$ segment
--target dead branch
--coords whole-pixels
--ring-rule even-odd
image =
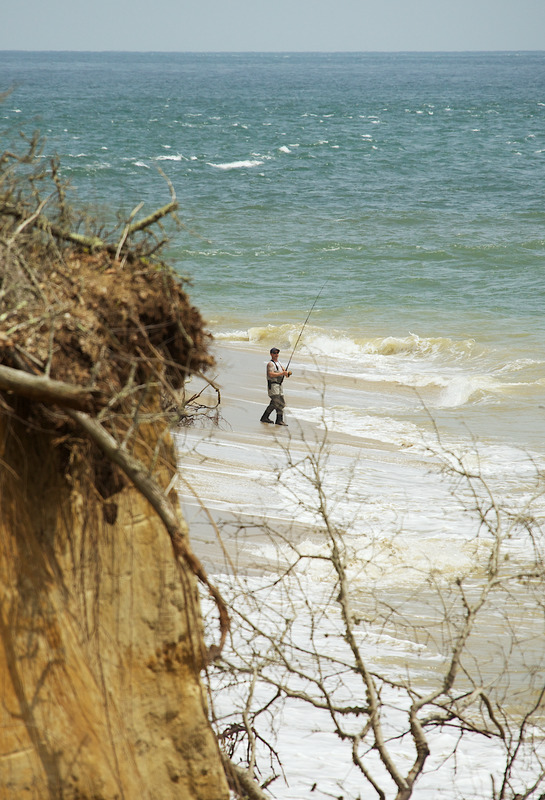
[[[104,251],[115,257],[119,257],[120,245],[124,245],[127,238],[132,234],[151,227],[161,219],[176,211],[179,205],[177,200],[174,200],[141,220],[129,226],[120,243],[116,244],[109,243],[97,236],[90,236],[67,230],[56,224],[51,222],[38,211],[28,216],[25,209],[16,205],[4,202],[0,206],[0,214],[13,217],[21,221],[24,226],[31,224],[46,232],[55,238],[76,244],[93,252]]]
[[[253,779],[248,771],[237,765],[224,753],[220,751],[220,753],[226,773],[231,779],[233,787],[239,796],[252,800],[271,800],[270,796],[261,790],[261,789]]]
[[[86,389],[42,376],[33,375],[18,369],[11,368],[0,364],[0,389],[9,392],[23,396],[38,402],[57,405],[64,408],[75,409],[81,411],[92,411],[96,406],[101,395],[99,391]]]
[[[128,235],[138,232],[155,224],[161,219],[177,210],[179,205],[176,199],[141,220],[135,223],[129,227]]]
[[[143,206],[143,201],[134,208],[129,216],[128,221],[118,245],[115,256],[116,260],[118,260],[123,246],[130,232],[130,222]]]

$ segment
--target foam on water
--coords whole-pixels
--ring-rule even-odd
[[[509,381],[512,371],[533,367],[532,377],[542,380],[538,362],[526,360],[524,365],[516,361],[512,367],[501,360],[502,354],[476,345],[473,340],[430,339],[413,335],[403,338],[390,337],[358,340],[349,336],[309,326],[300,338],[300,331],[294,326],[287,324],[252,328],[247,331],[231,331],[218,334],[221,339],[236,341],[241,339],[267,347],[272,343],[285,349],[281,357],[285,362],[297,344],[293,362],[295,369],[310,361],[320,373],[326,373],[332,380],[336,376],[355,379],[364,383],[397,385],[397,392],[403,387],[419,392],[426,391],[421,399],[431,408],[459,408],[471,403],[497,403],[502,395],[513,389],[513,382]],[[528,386],[536,386],[533,380]]]
[[[157,161],[171,161],[178,162],[188,160],[186,157],[180,154],[175,155],[166,155],[158,156],[154,159]]]
[[[225,171],[241,169],[250,169],[263,164],[264,160],[254,159],[249,159],[245,160],[222,163],[218,163],[206,162],[213,167]]]
[[[318,706],[298,702],[295,698],[289,701],[280,722],[279,735],[275,743],[288,776],[297,776],[297,781],[276,781],[275,796],[282,800],[297,800],[315,790],[325,796],[362,796],[362,778],[349,759],[350,745],[339,741]],[[301,675],[308,671],[314,675],[316,670],[311,654],[317,651],[328,654],[321,663],[320,680],[325,682],[330,671],[338,678],[342,673],[342,681],[335,681],[339,689],[336,699],[354,706],[364,701],[365,691],[359,676],[342,668],[350,659],[342,629],[333,611],[325,588],[321,597],[320,587],[328,585],[323,576],[313,573],[291,581],[289,604],[276,624],[285,624],[285,614],[293,615],[291,634],[301,649],[291,654]],[[490,776],[497,769],[501,775],[504,755],[499,737],[485,737],[469,732],[461,739],[447,727],[429,733],[430,755],[425,772],[418,784],[416,795],[424,800],[471,798],[475,800],[486,800],[490,795]],[[353,632],[364,661],[402,686],[407,678],[406,663],[419,664],[421,671],[437,683],[447,665],[440,651],[430,646],[391,635],[385,627],[376,628],[362,620],[361,630],[356,621]],[[382,723],[391,754],[399,768],[407,771],[415,759],[411,742],[396,735],[406,729],[409,698],[386,683],[381,691]],[[218,696],[216,710],[228,722],[235,709],[241,714],[246,702],[244,693],[238,694],[235,688],[223,686]],[[274,585],[265,586],[260,578],[250,578],[245,589],[254,596],[262,595],[264,607],[272,610],[281,607]],[[532,776],[540,766],[531,757],[523,759],[510,776],[514,787],[532,784]],[[309,614],[308,597],[330,604],[311,634],[307,621]],[[385,768],[371,750],[366,756],[366,764],[374,778],[384,785],[389,785]],[[263,707],[271,701],[271,689],[258,683],[254,687],[256,707]],[[259,620],[258,629],[274,631],[275,615],[267,613]],[[308,683],[292,678],[292,690],[309,691]],[[234,652],[244,652],[244,643],[235,639]],[[534,734],[540,739],[540,731],[528,728],[529,742]],[[418,691],[418,685],[412,683],[413,692]],[[344,724],[350,729],[350,721],[345,719]],[[354,720],[355,730],[359,730],[358,721]],[[388,797],[396,795],[393,788]]]
[[[415,589],[428,586],[432,577],[436,585],[448,585],[457,580],[481,576],[486,572],[491,552],[490,542],[468,538],[426,535],[416,536],[399,533],[393,538],[383,538],[348,534],[343,542],[346,574],[355,596],[360,592]],[[328,559],[330,548],[325,535],[322,544],[315,538],[299,543],[295,549],[281,544],[252,544],[251,551],[255,559],[264,565],[272,565],[277,569],[287,569],[294,560],[294,552],[301,561],[295,570],[299,580],[304,576],[310,581],[317,581],[332,585],[334,580],[334,571]],[[520,551],[513,547],[513,556],[520,556]]]
[[[421,442],[422,436],[420,431],[415,424],[398,420],[382,415],[368,415],[359,413],[355,408],[335,406],[337,407],[325,409],[321,407],[307,409],[299,408],[295,412],[298,420],[311,422],[321,429],[350,434],[350,435],[403,446],[414,445]]]
[[[470,362],[481,360],[485,353],[482,346],[477,346],[475,340],[454,340],[447,338],[432,338],[411,334],[406,337],[387,336],[382,338],[354,338],[341,331],[333,331],[311,325],[307,325],[301,335],[301,326],[287,323],[283,325],[270,324],[266,326],[249,328],[241,337],[253,343],[265,343],[273,339],[288,349],[297,343],[299,351],[306,355],[358,361],[365,356],[399,357],[406,360],[410,359],[435,362],[443,360],[445,363]],[[221,336],[235,341],[241,336],[241,331],[222,331]]]
[[[458,341],[446,338],[427,338],[412,334],[406,337],[387,336],[382,338],[356,338],[342,331],[322,328],[312,324],[307,324],[302,332],[301,324],[287,323],[279,325],[271,323],[265,326],[251,327],[243,337],[254,343],[264,342],[274,337],[285,346],[294,345],[296,341],[302,353],[336,357],[360,357],[365,354],[386,356],[399,355],[425,358],[446,356],[450,359],[476,358],[482,354],[482,348],[478,348],[474,340]],[[222,331],[222,336],[230,336],[236,341],[239,331]]]

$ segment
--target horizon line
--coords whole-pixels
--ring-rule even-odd
[[[242,55],[257,54],[280,55],[325,54],[333,55],[338,54],[354,55],[363,54],[435,54],[442,53],[446,54],[491,53],[545,53],[545,48],[539,49],[516,48],[512,49],[444,49],[436,50],[430,49],[422,50],[418,49],[356,50],[241,50],[160,50],[148,49],[144,50],[122,49],[60,49],[42,48],[38,49],[24,48],[0,48],[0,53],[116,53],[139,54],[176,54],[199,55]]]

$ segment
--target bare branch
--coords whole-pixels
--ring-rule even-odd
[[[96,405],[101,393],[95,390],[89,390],[42,376],[32,375],[21,370],[8,367],[0,364],[0,389],[29,398],[37,402],[57,405],[61,407],[86,411],[93,409]]]
[[[237,765],[222,752],[221,753],[222,760],[227,775],[231,777],[231,782],[238,795],[249,800],[271,800],[271,796],[262,791],[261,789],[253,779],[248,771]]]

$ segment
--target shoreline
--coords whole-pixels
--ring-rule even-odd
[[[259,419],[268,402],[265,373],[270,345],[224,342],[213,344],[218,366],[212,376],[221,388],[221,417],[218,427],[211,423],[174,430],[179,463],[178,494],[194,548],[210,572],[225,568],[224,547],[241,569],[253,571],[263,549],[263,525],[287,532],[296,539],[321,540],[310,512],[302,516],[299,499],[307,500],[309,486],[293,466],[318,453],[323,460],[323,478],[329,497],[338,507],[339,520],[352,519],[350,535],[364,542],[369,535],[379,537],[386,544],[401,531],[405,540],[396,557],[426,571],[432,561],[435,569],[448,574],[457,569],[456,562],[465,563],[465,546],[477,533],[460,515],[460,506],[442,473],[441,459],[431,451],[448,452],[449,447],[462,448],[469,468],[481,470],[501,501],[522,504],[534,485],[533,462],[512,447],[477,440],[465,429],[465,437],[438,438],[432,422],[424,415],[405,423],[403,412],[382,411],[355,406],[362,399],[361,386],[338,385],[338,375],[319,374],[313,361],[298,354],[291,365],[295,374],[285,382],[287,428],[262,424]],[[350,424],[336,425],[344,412],[349,424],[357,411],[383,439],[365,435],[366,428],[349,433]],[[193,380],[188,387],[190,394],[204,387],[203,379]],[[222,543],[218,542],[215,526],[222,529]],[[348,413],[338,403],[351,403]],[[502,466],[507,459],[512,466],[508,472]],[[216,402],[215,392],[210,392],[210,403]],[[462,410],[459,431],[464,432]],[[426,546],[437,553],[427,554]]]
[[[314,423],[297,418],[297,411],[318,407],[323,401],[323,389],[314,385],[313,365],[301,358],[292,364],[294,374],[285,385],[287,427],[262,424],[259,419],[268,403],[265,374],[268,357],[267,348],[221,342],[214,345],[217,367],[215,380],[221,387],[221,418],[218,426],[211,424],[188,428],[177,428],[173,433],[179,457],[178,493],[184,516],[189,526],[192,545],[208,570],[213,571],[226,562],[224,548],[241,568],[254,572],[251,553],[244,554],[247,545],[263,543],[263,526],[269,524],[297,539],[313,537],[312,525],[294,519],[290,508],[285,509],[275,474],[285,466],[286,458],[302,458],[327,438],[327,447],[338,458],[379,462],[396,460],[402,448],[376,439],[351,436],[347,433],[322,430]],[[188,386],[189,392],[202,390],[205,381],[194,379]],[[205,389],[202,396],[215,403],[215,392]],[[221,545],[214,527],[220,523],[223,533]],[[242,526],[245,532],[239,537],[236,531]]]
[[[474,521],[465,530],[463,510],[442,481],[439,467],[423,451],[320,430],[317,425],[296,415],[322,397],[313,385],[312,365],[298,359],[295,373],[286,388],[288,404],[292,401],[288,429],[260,424],[259,417],[268,400],[265,385],[266,349],[221,344],[216,348],[224,418],[219,428],[189,429],[174,434],[186,448],[179,470],[194,485],[208,513],[186,491],[180,493],[192,547],[213,582],[237,609],[239,600],[244,613],[250,608],[259,627],[275,623],[282,627],[286,607],[294,617],[295,645],[310,653],[308,617],[320,620],[320,632],[328,652],[336,655],[345,644],[334,601],[338,593],[328,563],[329,540],[286,496],[286,471],[277,482],[275,470],[284,470],[288,456],[298,465],[326,435],[330,453],[324,489],[333,506],[348,500],[347,527],[340,536],[354,614],[366,623],[361,629],[363,653],[376,670],[399,682],[408,678],[425,692],[436,686],[443,666],[441,615],[445,599],[451,601],[459,579],[468,590],[484,581],[492,547]],[[288,700],[278,735],[278,751],[294,788],[279,786],[277,797],[290,800],[312,790],[318,767],[324,771],[323,786],[358,793],[362,781],[345,766],[346,753],[318,712]],[[529,618],[527,602],[532,592],[520,593],[520,604],[503,606],[500,616],[494,602],[482,614],[477,633],[467,648],[468,656],[489,669],[490,656],[504,646],[515,703],[506,702],[505,709],[514,713],[521,702],[535,702],[525,669],[528,647],[510,653],[504,631],[520,630],[527,641],[538,641],[532,651],[537,670],[541,669],[542,633],[538,613]],[[477,741],[459,748],[456,770],[465,765],[461,782],[496,756]],[[419,790],[423,797],[436,797],[436,770],[453,745],[443,737],[432,737],[433,755]],[[238,714],[237,697],[221,690],[216,698],[216,711],[227,721]],[[515,570],[522,543],[504,542],[503,550]],[[233,657],[243,648],[238,618],[234,624]],[[203,594],[205,623],[215,624],[215,610]],[[294,494],[308,501],[288,469],[287,477]],[[300,742],[313,730],[312,752]],[[386,621],[376,611],[381,604],[389,610]],[[400,611],[388,625],[392,607]],[[342,764],[342,775],[337,775],[336,764]],[[341,507],[340,525],[346,521]]]

